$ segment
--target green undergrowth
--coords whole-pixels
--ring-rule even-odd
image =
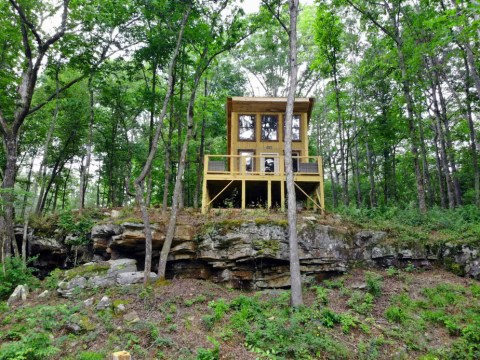
[[[226,289],[210,282],[174,280],[163,286],[151,286],[144,288],[140,285],[78,291],[73,299],[61,299],[53,292],[41,301],[32,294],[30,303],[10,308],[0,301],[0,359],[44,359],[93,360],[105,358],[114,351],[125,350],[130,352],[135,359],[164,359],[195,360],[236,359],[249,353],[251,358],[262,359],[411,359],[480,359],[480,285],[477,281],[461,279],[442,271],[431,277],[426,273],[390,268],[384,271],[358,271],[304,287],[305,305],[296,309],[290,307],[290,291],[280,290],[257,292],[244,292]],[[105,295],[110,297],[112,305],[104,310],[96,310],[96,304]],[[120,304],[129,312],[136,311],[139,320],[132,322],[125,319]],[[83,300],[94,297],[94,306],[84,306]],[[48,279],[41,285],[47,288]]]
[[[426,244],[436,244],[448,242],[461,244],[478,243],[480,236],[480,208],[470,205],[450,210],[436,208],[430,209],[424,214],[415,208],[381,207],[372,209],[348,207],[336,209],[343,219],[355,226],[367,229],[386,231],[392,241],[402,244],[408,244],[413,245],[421,243]]]

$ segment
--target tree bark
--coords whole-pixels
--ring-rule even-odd
[[[149,216],[145,201],[144,200],[144,181],[151,168],[154,158],[156,154],[161,133],[163,119],[166,113],[168,104],[173,92],[173,74],[183,37],[185,26],[190,13],[191,6],[189,6],[184,14],[179,32],[176,45],[168,70],[168,87],[161,111],[157,128],[153,140],[151,149],[145,164],[140,175],[136,178],[134,182],[136,193],[136,199],[137,203],[140,207],[142,214],[142,219],[144,223],[145,243],[145,256],[144,279],[144,285],[147,285],[151,271],[152,251],[152,235]]]
[[[288,230],[290,258],[291,303],[294,308],[303,305],[302,285],[298,250],[297,229],[297,218],[296,214],[297,208],[296,201],[292,154],[292,127],[293,111],[296,91],[298,67],[297,62],[297,21],[299,0],[289,0],[290,23],[289,30],[289,82],[286,111],[285,126],[285,165],[288,205],[287,209],[288,215]]]
[[[80,197],[79,209],[82,210],[85,206],[85,198],[86,190],[88,186],[88,182],[92,151],[93,137],[93,128],[95,115],[94,108],[94,91],[92,85],[92,76],[89,76],[88,87],[90,98],[89,125],[89,129],[87,143],[86,162],[84,167],[83,165],[80,178],[80,185],[79,192],[80,190],[79,199]]]
[[[199,207],[198,201],[203,177],[203,168],[204,164],[203,162],[204,158],[205,136],[206,118],[206,114],[204,113],[202,121],[201,130],[200,146],[198,158],[198,169],[194,197],[194,209]],[[208,94],[207,85],[207,77],[204,80],[204,96],[205,98],[204,111],[206,111],[206,99]]]

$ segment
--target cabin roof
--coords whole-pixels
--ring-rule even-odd
[[[231,116],[232,112],[246,113],[253,112],[286,112],[287,98],[285,97],[227,97],[227,139],[230,139],[231,133]],[[314,102],[314,98],[295,98],[294,108],[294,112],[307,112],[307,121],[310,122],[310,120]],[[229,140],[227,145],[228,149],[228,153],[230,153],[230,142]]]

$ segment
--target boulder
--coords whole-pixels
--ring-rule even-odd
[[[25,302],[27,298],[29,293],[28,286],[26,285],[18,285],[10,296],[7,301],[7,305],[9,306]]]
[[[136,323],[140,321],[140,319],[136,311],[132,311],[130,312],[129,312],[123,316],[124,321],[128,323]]]
[[[141,272],[138,271],[134,272],[126,272],[118,274],[116,282],[120,285],[129,285],[143,282],[144,274],[144,272]],[[155,281],[158,277],[156,273],[151,272],[150,275],[150,279]]]
[[[112,303],[109,297],[107,296],[103,296],[102,298],[96,306],[96,310],[105,310],[111,307]]]

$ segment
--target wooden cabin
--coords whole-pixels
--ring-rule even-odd
[[[284,210],[286,197],[285,188],[286,176],[284,162],[284,129],[287,98],[251,97],[233,97],[227,99],[227,154],[216,154],[206,155],[204,161],[202,212],[206,213],[209,208],[233,207],[242,209],[256,207],[269,208],[276,207]],[[297,201],[323,211],[324,205],[322,158],[317,156],[308,156],[308,127],[314,102],[313,98],[296,98],[294,105],[294,112],[292,130],[292,152]]]

